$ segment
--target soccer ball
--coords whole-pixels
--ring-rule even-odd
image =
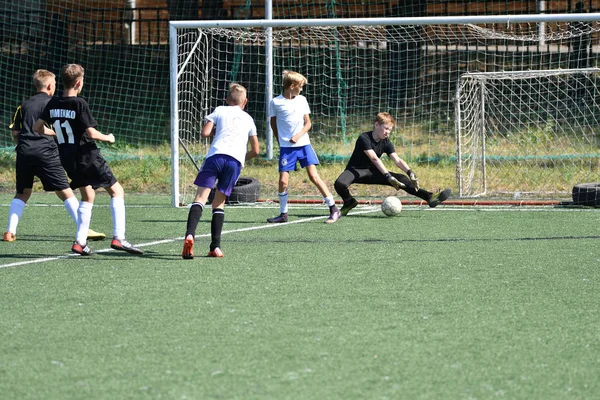
[[[402,208],[402,204],[399,198],[393,196],[389,196],[384,199],[381,205],[381,209],[383,213],[387,216],[395,216],[401,213]]]

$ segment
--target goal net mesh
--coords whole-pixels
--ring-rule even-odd
[[[460,77],[456,100],[457,166],[459,192],[460,196],[495,195],[510,193],[516,196],[539,192],[548,195],[571,190],[565,185],[575,177],[591,179],[590,171],[598,171],[598,160],[599,111],[600,94],[597,87],[600,69],[591,68],[574,70],[506,72],[465,74]]]
[[[548,197],[569,193],[574,183],[597,178],[599,170],[596,137],[598,125],[597,71],[588,69],[595,60],[592,42],[600,27],[597,21],[570,23],[473,24],[406,26],[388,24],[369,26],[312,26],[272,28],[274,97],[281,91],[281,78],[283,70],[296,70],[309,78],[303,93],[311,106],[313,126],[310,134],[321,160],[344,163],[360,133],[371,129],[376,112],[388,111],[397,119],[397,127],[392,136],[399,154],[421,172],[420,176],[430,189],[459,186],[461,196],[521,196]],[[186,150],[200,163],[209,143],[198,137],[204,118],[214,107],[224,104],[228,83],[237,82],[247,86],[249,93],[248,111],[255,119],[260,133],[266,129],[265,58],[266,31],[262,28],[194,28],[178,30],[178,56],[179,136]],[[181,178],[179,188],[185,197],[192,193],[196,167],[182,149],[180,159]],[[502,71],[543,70],[535,73],[502,75]],[[490,73],[479,77],[468,75],[468,71]],[[274,157],[279,153],[275,138]],[[555,72],[564,68],[572,72]]]

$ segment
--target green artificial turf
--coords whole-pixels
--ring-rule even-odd
[[[331,226],[325,224],[326,206],[290,206],[290,224],[266,225],[266,219],[278,213],[277,206],[227,207],[222,246],[224,259],[207,258],[211,211],[207,208],[198,228],[194,260],[180,259],[187,210],[167,207],[167,197],[131,196],[127,198],[127,239],[146,250],[140,258],[110,250],[108,241],[90,243],[98,253],[86,258],[68,255],[75,227],[54,195],[34,195],[23,216],[15,243],[0,243],[0,392],[3,399],[522,399],[591,399],[600,397],[600,299],[597,292],[600,275],[600,210],[533,208],[406,207],[398,217],[387,218],[373,206],[360,206]],[[91,227],[109,234],[112,230],[107,196],[99,196]],[[0,195],[0,212],[7,216],[10,196]]]

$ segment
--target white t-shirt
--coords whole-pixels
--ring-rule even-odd
[[[308,132],[305,134],[294,144],[289,141],[293,135],[302,130],[304,126],[304,115],[310,114],[310,109],[307,101],[305,97],[301,95],[297,95],[294,99],[286,99],[283,95],[279,95],[271,100],[269,110],[269,117],[276,117],[279,140],[280,147],[298,147],[310,144]]]
[[[205,119],[214,123],[216,127],[216,133],[206,158],[216,154],[225,154],[233,157],[239,161],[244,166],[247,149],[248,138],[257,135],[257,130],[253,118],[238,106],[219,106],[210,114]]]

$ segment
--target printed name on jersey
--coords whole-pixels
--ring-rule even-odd
[[[76,113],[74,110],[62,109],[50,109],[50,116],[51,118],[64,119],[64,118],[71,119],[75,119],[76,117]]]

